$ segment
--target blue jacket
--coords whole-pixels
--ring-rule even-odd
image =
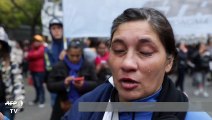
[[[108,102],[111,96],[111,93],[114,87],[108,82],[105,82],[105,83],[97,87],[97,88],[90,92],[84,95],[80,98],[73,104],[72,109],[67,112],[64,116],[62,120],[102,120],[103,116],[104,116],[104,112],[79,112],[78,107],[79,102]],[[185,116],[185,120],[212,120],[212,118],[205,112],[187,112]],[[171,120],[179,120],[176,118],[172,119],[171,117]],[[167,118],[163,119],[164,120]],[[161,118],[160,120],[162,120]],[[162,88],[163,90],[163,87]]]
[[[59,61],[59,56],[60,54],[63,50],[64,48],[62,39],[61,41],[57,41],[53,40],[52,44],[48,47],[45,47],[45,67],[47,71],[51,70],[54,65]]]

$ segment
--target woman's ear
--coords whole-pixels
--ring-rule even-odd
[[[168,56],[166,63],[165,72],[168,73],[170,72],[173,66],[174,59],[173,56]]]

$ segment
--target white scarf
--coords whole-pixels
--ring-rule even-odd
[[[118,112],[116,111],[117,112],[106,111],[104,114],[103,119],[101,120],[119,120]],[[113,77],[110,77],[109,80],[109,81],[114,87],[114,84]],[[109,103],[106,109],[108,109],[110,107],[112,106],[108,106],[112,104],[110,104]],[[108,102],[111,102],[110,98]]]

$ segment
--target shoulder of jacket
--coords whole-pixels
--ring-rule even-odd
[[[62,68],[66,67],[66,63],[65,65],[64,61],[58,61],[54,66],[53,64],[53,68],[61,68],[62,66]]]

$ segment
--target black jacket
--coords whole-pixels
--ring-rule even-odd
[[[192,56],[192,62],[193,62],[195,66],[194,71],[197,72],[205,71],[206,73],[209,69],[209,66],[210,56],[204,55],[202,57],[197,49],[196,52],[195,50],[191,56]]]
[[[69,69],[65,62],[63,61],[59,61],[52,69],[48,76],[47,85],[48,90],[53,93],[57,93],[57,96],[53,110],[51,118],[51,120],[57,120],[65,113],[61,110],[60,105],[60,101],[63,100],[68,100],[68,93],[64,84],[64,82],[65,78],[69,76]],[[78,91],[81,95],[82,95],[87,92],[93,90],[97,85],[97,78],[94,65],[86,61],[84,61],[84,62],[78,73],[78,76],[84,76],[86,84],[86,88],[83,88]]]
[[[57,93],[61,95],[66,95],[67,93],[66,89],[64,85],[64,82],[65,78],[69,76],[69,69],[65,62],[64,61],[60,61],[54,66],[52,70],[49,74],[48,80],[47,83],[47,87],[50,92]],[[78,73],[78,76],[84,76],[85,78],[86,86],[87,87],[80,90],[79,91],[80,94],[83,94],[93,89],[97,86],[97,77],[95,72],[95,68],[94,65],[86,61],[84,61],[84,62]]]

